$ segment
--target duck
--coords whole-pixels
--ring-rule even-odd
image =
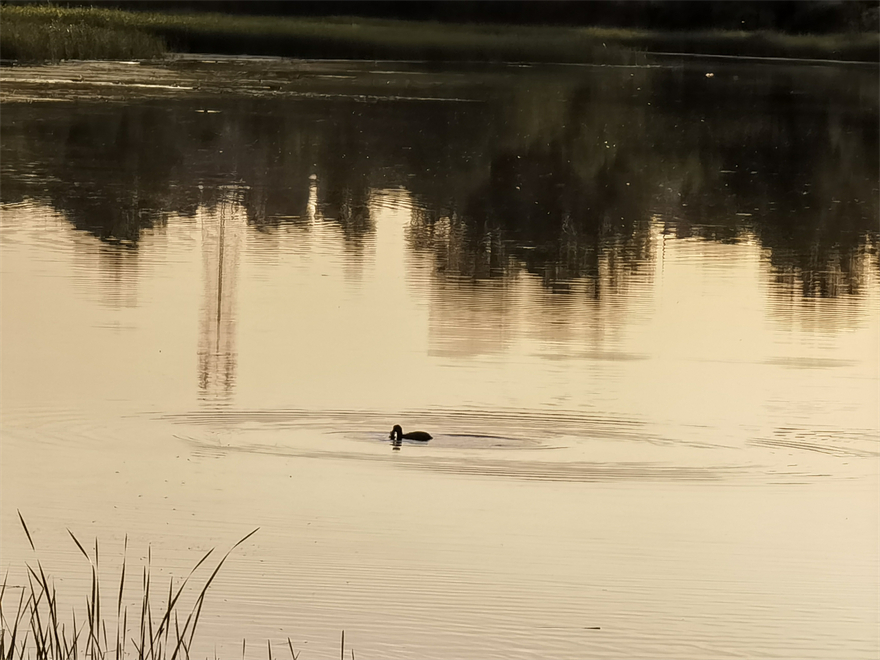
[[[432,439],[432,437],[429,433],[422,431],[416,431],[405,433],[404,434],[401,425],[394,425],[388,439],[400,441],[402,439],[421,441],[427,441]]]

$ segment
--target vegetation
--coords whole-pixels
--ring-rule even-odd
[[[793,34],[823,34],[851,32],[877,32],[880,27],[880,6],[876,0],[739,0],[699,0],[592,0],[588,2],[572,2],[568,0],[517,0],[513,2],[498,2],[494,0],[471,0],[467,2],[450,2],[446,0],[421,0],[417,2],[345,0],[300,0],[282,3],[275,0],[100,0],[100,5],[127,10],[184,13],[218,13],[255,16],[344,17],[381,18],[408,21],[435,21],[458,24],[542,25],[613,27],[660,31],[727,30],[772,31]],[[96,4],[96,0],[60,0],[66,6],[88,6]],[[33,4],[33,0],[5,0],[11,4]]]
[[[74,611],[69,622],[60,610],[54,584],[39,561],[33,566],[27,566],[27,585],[23,587],[11,614],[6,605],[13,588],[9,585],[7,576],[0,586],[0,660],[23,660],[28,657],[46,660],[76,660],[80,658],[130,657],[168,660],[189,658],[207,590],[231,552],[258,530],[254,530],[241,539],[221,558],[196,594],[194,604],[188,613],[182,612],[181,602],[192,576],[208,559],[214,550],[208,551],[196,564],[187,577],[176,588],[172,580],[168,586],[167,598],[158,608],[154,607],[154,591],[149,564],[143,569],[142,590],[138,597],[139,605],[136,615],[130,619],[125,590],[126,580],[126,563],[123,557],[118,589],[113,600],[114,608],[107,614],[104,609],[98,570],[99,550],[97,540],[91,557],[77,538],[70,532],[73,541],[91,565],[91,586],[86,598],[86,613]],[[34,543],[23,518],[18,514],[31,547],[35,550]],[[288,648],[294,660],[298,656],[288,638]]]
[[[59,35],[67,39],[80,35],[115,35],[127,48],[125,57],[155,57],[159,52],[154,44],[166,44],[174,52],[198,52],[340,59],[367,59],[618,62],[632,60],[632,53],[602,42],[603,32],[555,28],[516,28],[465,26],[454,28],[438,24],[365,19],[354,22],[350,19],[313,19],[231,16],[220,14],[170,14],[140,13],[98,8],[62,9],[54,7],[8,6],[2,8],[3,37],[0,55],[3,59],[26,60],[49,60],[67,57],[101,58],[107,56],[104,51],[88,52],[89,41],[84,40],[81,50],[56,47],[50,43]],[[145,46],[139,53],[134,50],[136,46]]]
[[[169,51],[283,56],[307,58],[473,61],[518,61],[596,63],[634,63],[639,61],[638,51],[681,52],[727,55],[791,57],[871,61],[880,60],[880,40],[876,32],[816,36],[761,32],[707,31],[658,32],[646,30],[587,27],[486,25],[342,17],[276,17],[231,15],[212,13],[162,13],[132,12],[103,8],[66,8],[26,5],[5,5],[0,9],[3,31],[0,54],[3,59],[33,61],[68,59],[148,59]]]
[[[235,186],[236,203],[246,213],[249,232],[308,231],[310,216],[334,225],[346,248],[360,252],[375,239],[375,190],[406,189],[417,212],[406,233],[415,250],[434,251],[438,272],[479,279],[523,272],[542,274],[545,285],[577,277],[596,282],[596,301],[620,280],[599,261],[606,258],[623,272],[636,272],[654,240],[654,219],[661,219],[681,237],[699,235],[710,241],[758,241],[774,272],[811,298],[857,294],[878,262],[878,80],[875,67],[731,66],[645,67],[587,72],[571,67],[467,67],[467,76],[449,66],[413,77],[407,64],[383,66],[381,72],[360,64],[273,62],[183,62],[165,67],[184,87],[209,79],[197,95],[150,88],[141,99],[131,99],[131,85],[97,92],[104,98],[129,98],[127,103],[4,103],[0,201],[8,205],[39,199],[78,230],[120,246],[120,253],[137,250],[140,240],[180,217],[195,217],[200,205],[218,214],[231,199],[226,186]],[[95,99],[95,90],[25,83],[22,98]],[[149,80],[154,67],[115,67],[129,70],[130,81]],[[9,81],[3,94],[14,95],[17,83]]]
[[[0,58],[23,61],[78,59],[147,59],[159,57],[167,51],[164,40],[159,36],[143,29],[128,18],[132,15],[124,12],[105,10],[99,11],[79,9],[68,10],[51,7],[4,7],[0,8],[0,24],[2,28],[2,38],[0,42]]]

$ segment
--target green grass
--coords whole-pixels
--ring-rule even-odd
[[[8,5],[0,7],[2,30],[0,58],[21,61],[40,61],[66,59],[150,59],[167,52],[185,52],[284,56],[301,58],[601,63],[638,63],[645,60],[639,51],[682,52],[710,54],[879,61],[880,39],[877,34],[798,36],[773,33],[719,32],[674,33],[598,28],[456,25],[356,18],[289,18],[227,15],[206,13],[170,14],[119,11],[114,9]]]
[[[207,591],[231,552],[258,530],[254,530],[237,542],[216,564],[200,587],[188,588],[195,573],[215,551],[210,550],[196,564],[188,576],[175,586],[173,578],[169,581],[166,592],[153,584],[149,563],[142,570],[141,591],[136,597],[139,605],[130,618],[128,604],[131,598],[126,592],[126,562],[123,554],[118,588],[114,588],[110,611],[105,610],[99,573],[99,547],[96,541],[91,555],[71,532],[70,537],[91,565],[90,591],[85,595],[85,612],[74,608],[69,618],[60,609],[54,583],[38,560],[35,566],[27,565],[27,581],[17,598],[9,598],[15,589],[9,585],[7,575],[0,586],[0,660],[23,660],[33,658],[44,660],[67,660],[132,657],[171,660],[189,658]],[[24,519],[18,514],[32,549],[37,550]],[[183,600],[193,600],[193,606],[187,611],[180,606]],[[287,645],[293,660],[298,656],[288,638]],[[271,644],[267,651],[272,658]]]
[[[167,50],[164,40],[159,36],[141,28],[128,21],[125,12],[81,10],[65,10],[49,7],[4,7],[0,8],[0,58],[21,61],[54,61],[70,59],[150,59],[162,56]]]

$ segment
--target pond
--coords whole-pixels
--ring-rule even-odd
[[[99,545],[109,611],[124,551],[135,585],[148,558],[157,581],[184,577],[208,548],[224,551],[255,527],[260,530],[232,553],[208,592],[194,654],[227,656],[267,657],[263,643],[293,643],[305,659],[338,657],[341,631],[358,658],[877,657],[880,485],[880,260],[878,256],[878,86],[876,67],[665,60],[646,67],[435,65],[188,57],[161,63],[79,63],[2,69],[2,226],[2,567],[13,587],[25,584],[24,565],[39,558],[71,603],[87,592],[90,568],[66,532]],[[388,436],[393,424],[434,435],[394,447]],[[38,551],[33,554],[16,512],[26,519]]]

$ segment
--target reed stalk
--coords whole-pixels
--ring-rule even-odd
[[[125,538],[118,588],[115,595],[115,613],[108,622],[103,606],[104,601],[99,570],[100,547],[96,538],[91,554],[69,529],[69,535],[90,566],[90,580],[84,610],[72,609],[69,627],[60,609],[53,579],[47,574],[40,560],[26,566],[26,581],[14,606],[9,608],[9,595],[12,591],[7,572],[0,587],[0,660],[72,660],[134,657],[140,660],[173,660],[189,658],[208,590],[232,551],[256,533],[255,529],[237,541],[219,560],[200,586],[188,589],[196,572],[214,553],[214,548],[206,552],[178,585],[170,578],[166,597],[156,608],[150,550],[143,571],[135,631],[129,630],[129,609],[125,596],[128,538]],[[181,610],[181,597],[194,591],[196,595],[191,609],[184,616]],[[32,550],[36,553],[36,545],[23,517],[19,512],[19,519]],[[294,660],[298,657],[289,638],[288,645]],[[114,633],[108,636],[108,627]]]

